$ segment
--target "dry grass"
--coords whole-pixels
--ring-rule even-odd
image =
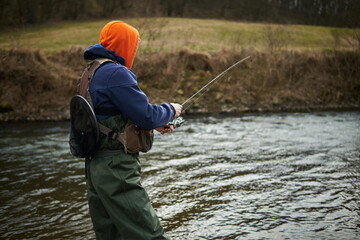
[[[140,87],[145,91],[152,103],[173,102],[183,102],[196,91],[233,63],[246,56],[250,55],[251,59],[243,63],[225,77],[205,94],[200,101],[193,105],[188,112],[236,112],[259,111],[293,111],[300,110],[305,111],[317,109],[341,109],[345,107],[360,108],[360,69],[355,67],[360,65],[360,55],[356,53],[337,52],[333,53],[312,53],[288,51],[277,53],[263,52],[252,50],[235,51],[224,50],[208,53],[196,52],[189,49],[182,49],[171,53],[156,53],[141,55],[136,58],[133,70],[137,76]],[[71,97],[75,92],[78,80],[85,65],[82,55],[83,49],[79,48],[72,48],[67,51],[63,51],[50,55],[43,54],[37,50],[33,51],[26,51],[14,50],[1,52],[0,76],[2,88],[0,99],[0,108],[4,113],[0,114],[2,120],[18,118],[27,119],[45,119],[49,118],[61,119],[69,117],[68,104]]]
[[[18,50],[0,51],[0,83],[2,87],[0,93],[0,112],[12,110],[13,118],[17,116],[25,117],[33,114],[38,117],[48,116],[50,111],[67,115],[67,105],[70,98],[75,92],[78,76],[81,72],[79,66],[83,70],[84,62],[81,58],[81,52],[84,50],[76,49],[71,49],[68,51],[59,53],[56,58],[45,55],[38,50],[32,51]]]
[[[308,111],[312,109],[331,108],[341,108],[341,106],[360,106],[360,70],[355,67],[360,61],[360,56],[355,53],[308,53],[289,51],[278,53],[273,53],[245,50],[237,52],[223,50],[209,54],[196,52],[187,49],[183,49],[174,54],[150,55],[145,59],[140,60],[133,70],[138,74],[140,86],[143,86],[153,101],[159,103],[167,99],[181,103],[226,68],[241,58],[250,55],[251,59],[243,63],[233,71],[225,76],[217,85],[207,92],[191,111],[229,112],[258,111],[288,111],[301,110]]]

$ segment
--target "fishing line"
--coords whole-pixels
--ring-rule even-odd
[[[213,79],[208,83],[205,85],[199,90],[189,98],[182,104],[181,105],[183,106],[194,97],[199,93],[210,85],[221,77],[227,72],[242,62],[248,59],[249,58],[251,57],[249,56],[247,57],[246,57],[237,62],[228,68]]]
[[[183,109],[183,111],[185,111],[189,108],[195,103],[200,99],[198,98],[200,98],[209,90],[211,90],[209,89],[217,83],[218,82],[213,82],[211,86],[210,84],[209,86],[204,92],[194,99],[195,100],[191,102],[188,106]],[[227,78],[230,79],[230,78],[231,77]]]
[[[242,62],[251,57],[249,56],[246,57],[240,60],[234,64],[218,75],[194,94],[189,98],[182,104],[181,104],[183,107],[184,109],[185,104],[189,102],[191,100],[197,95],[205,89],[206,89],[202,94],[197,97],[194,101],[183,110],[184,111],[194,104],[195,102],[213,86],[215,85],[216,81],[217,80],[224,76],[225,72],[226,73]],[[179,127],[183,124],[185,120],[180,116],[179,117],[168,123],[168,124],[173,126],[175,128]]]

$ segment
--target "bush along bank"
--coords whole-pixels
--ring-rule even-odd
[[[137,56],[132,70],[137,75],[140,88],[148,95],[150,102],[156,104],[164,102],[183,102],[194,93],[216,76],[237,61],[247,56],[252,57],[228,73],[187,110],[187,114],[210,113],[276,112],[360,109],[360,54],[355,52],[297,52],[293,51],[271,52],[262,52],[250,50],[234,51],[223,51],[207,53],[194,52],[187,49],[181,49],[175,52],[163,53],[141,54]],[[68,50],[46,55],[38,51],[19,50],[1,51],[0,78],[2,87],[0,93],[0,121],[59,120],[69,120],[69,101],[76,92],[78,80],[86,64],[82,58],[83,48],[72,48]]]

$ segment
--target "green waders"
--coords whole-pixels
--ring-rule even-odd
[[[102,135],[99,151],[94,158],[87,161],[87,188],[90,213],[97,239],[111,240],[116,239],[134,240],[141,239],[167,239],[162,226],[150,202],[148,195],[140,182],[140,176],[141,166],[138,158],[138,154],[125,154],[121,143],[110,139],[106,136]],[[123,132],[125,124],[124,118],[120,115],[102,121],[101,123],[115,131]]]

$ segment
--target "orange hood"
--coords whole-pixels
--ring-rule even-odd
[[[113,21],[106,24],[102,30],[100,36],[100,44],[104,47],[115,52],[118,55],[124,58],[126,67],[130,70],[132,66],[136,53],[139,41],[139,34],[137,30],[133,27],[126,23],[119,21]]]

